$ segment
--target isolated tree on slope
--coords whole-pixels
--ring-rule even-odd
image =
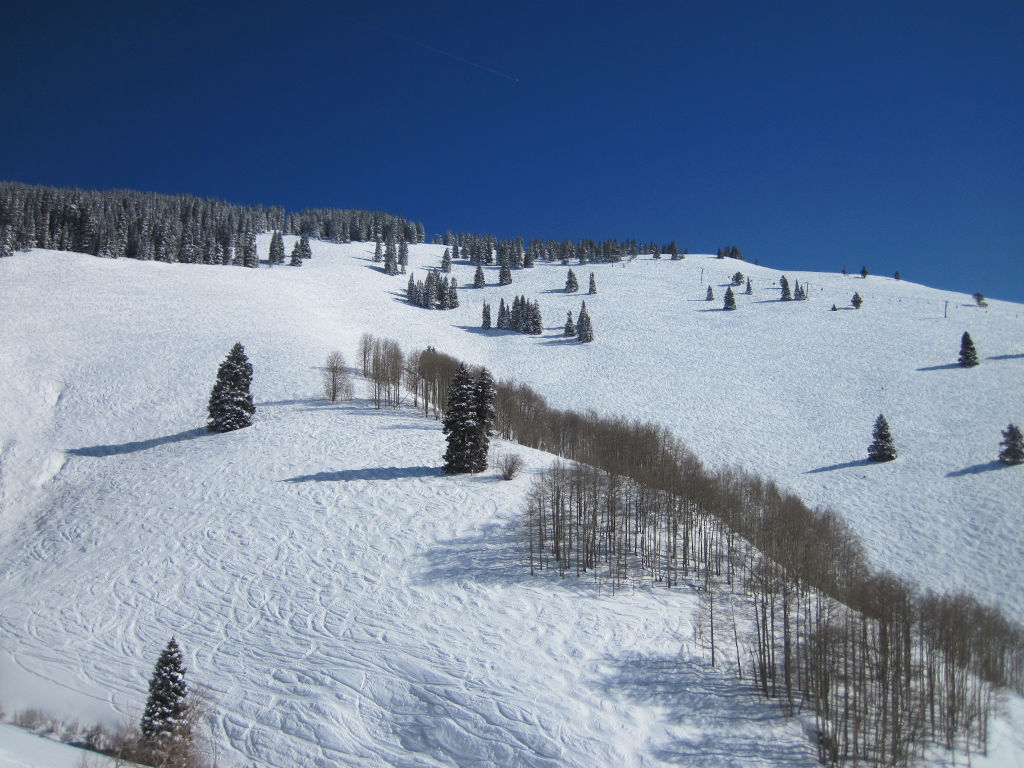
[[[964,332],[961,341],[961,345],[958,362],[961,367],[970,367],[977,366],[979,362],[976,350],[972,340],[968,332]]]
[[[597,290],[595,276],[593,272],[591,272],[589,278],[589,294],[593,295],[597,293]]]
[[[245,354],[244,348],[241,343],[236,343],[218,369],[216,382],[211,392],[208,407],[209,418],[207,429],[211,432],[226,432],[250,426],[251,417],[255,410],[250,391],[253,369]]]
[[[781,301],[792,301],[792,294],[788,280],[785,276],[781,276],[779,282],[782,293],[781,294]]]
[[[897,456],[897,451],[886,420],[881,413],[876,420],[873,430],[873,441],[868,449],[868,460],[874,462],[886,462],[894,460]]]
[[[860,309],[863,303],[863,300],[859,293],[855,293],[851,299],[851,305],[856,309]]]
[[[594,333],[591,320],[584,301],[578,314],[577,325],[577,338],[581,343],[592,342],[594,339]]]
[[[444,457],[443,471],[447,474],[454,474],[474,471],[477,455],[477,409],[475,384],[464,364],[460,365],[449,386],[446,408],[442,422],[448,445]]]
[[[143,736],[146,741],[159,743],[178,738],[187,740],[188,734],[182,732],[187,726],[186,710],[188,690],[184,677],[186,670],[184,665],[181,651],[173,636],[158,660],[149,683],[149,694],[140,725]]]
[[[1002,449],[999,454],[999,461],[1004,464],[1009,465],[1018,465],[1024,463],[1024,436],[1019,428],[1015,425],[1011,423],[1002,433],[1003,439],[1000,444]]]
[[[736,301],[731,287],[727,287],[724,299],[723,309],[727,311],[736,310]]]
[[[706,296],[706,301],[714,301],[714,294],[712,286],[709,285],[707,289]]]
[[[565,292],[577,292],[579,288],[577,279],[572,269],[569,269],[568,272],[565,285]]]

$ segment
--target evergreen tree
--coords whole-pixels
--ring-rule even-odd
[[[492,328],[491,317],[491,309],[489,303],[484,302],[482,312],[482,329],[488,330]]]
[[[478,456],[477,448],[478,435],[476,386],[464,364],[460,364],[458,369],[449,386],[447,404],[442,422],[448,445],[444,457],[443,471],[447,474],[473,472]]]
[[[709,285],[707,289],[706,296],[706,301],[714,301],[714,294],[712,286]]]
[[[568,310],[564,331],[564,335],[568,337],[572,337],[576,335],[577,331],[576,326],[573,320],[572,312]]]
[[[256,241],[256,236],[253,232],[246,236],[245,246],[243,253],[243,266],[250,268],[258,268],[258,253]],[[308,241],[305,248],[309,249]]]
[[[149,683],[149,694],[140,725],[143,736],[146,741],[158,743],[177,738],[187,738],[189,734],[182,732],[187,727],[186,714],[188,689],[184,677],[186,670],[180,648],[173,637],[158,659]]]
[[[859,293],[855,293],[851,300],[851,305],[856,309],[860,309],[862,305],[863,301],[862,297],[860,297]]]
[[[474,276],[474,288],[481,288],[485,287],[485,278],[483,270],[481,265],[477,265],[476,270]]]
[[[525,332],[535,335],[540,335],[543,331],[542,316],[538,301],[532,301],[527,306],[527,312]]]
[[[441,266],[441,270],[446,273],[451,273],[452,261],[450,249],[446,248],[443,253],[442,258]]]
[[[579,288],[577,279],[572,269],[569,269],[566,280],[565,287],[565,292],[577,292]]]
[[[509,329],[518,332],[522,333],[524,328],[523,317],[523,305],[524,301],[522,297],[516,296],[513,300],[511,307],[509,318]]]
[[[383,254],[381,241],[379,239],[375,241],[375,248],[373,257],[373,261],[377,263],[381,262],[383,258]]]
[[[1019,428],[1012,423],[1001,433],[1003,438],[1000,444],[1002,448],[999,454],[999,461],[1004,464],[1009,465],[1016,465],[1024,463],[1024,436]]]
[[[282,235],[280,231],[275,230],[272,235],[270,244],[268,261],[270,265],[283,264],[285,256],[285,248]]]
[[[510,269],[507,263],[502,263],[499,272],[499,285],[508,285],[512,283],[512,278]]]
[[[408,243],[403,236],[398,243],[398,252],[397,263],[403,273],[408,265],[408,256],[409,254]],[[444,271],[451,271],[449,270],[441,270]]]
[[[419,285],[415,280],[413,274],[410,274],[407,286],[407,299],[411,304],[419,305],[421,301],[419,290]]]
[[[868,449],[868,460],[874,462],[886,462],[894,460],[897,456],[897,451],[890,432],[888,424],[883,415],[879,415],[874,425],[873,432],[873,440]]]
[[[738,286],[744,283],[744,276],[741,271],[737,271],[732,278],[732,286]]]
[[[787,278],[783,274],[780,278],[779,282],[781,290],[781,301],[792,301],[792,296],[790,286]]]
[[[591,271],[589,279],[589,294],[593,295],[597,293],[597,289],[596,285],[595,276]]]
[[[723,309],[727,311],[736,310],[736,301],[731,287],[727,287],[726,294],[725,292]]]
[[[862,269],[860,274],[863,279],[865,280],[869,273],[867,267],[862,265]]]
[[[476,433],[475,444],[473,448],[473,459],[471,472],[480,472],[487,469],[487,462],[490,432],[496,415],[493,403],[497,395],[493,379],[485,367],[478,376],[474,384],[474,394]]]
[[[441,277],[437,282],[437,305],[439,309],[446,310],[451,308],[450,301],[451,296],[450,291],[449,281],[447,277]]]
[[[979,361],[975,347],[971,338],[968,332],[964,332],[961,341],[961,345],[958,362],[961,367],[971,367],[979,365]]]
[[[752,283],[751,278],[747,277],[746,280],[746,284],[745,295],[753,295]]]
[[[510,312],[502,297],[499,301],[499,308],[496,323],[496,328],[503,330],[510,330],[511,326]]]
[[[584,301],[578,314],[577,327],[577,338],[582,343],[591,342],[595,339],[591,320]]]
[[[447,293],[447,309],[454,309],[459,307],[459,301],[457,291],[457,281],[453,278],[448,282]]]
[[[244,348],[241,343],[236,343],[218,369],[216,381],[211,393],[208,406],[209,420],[206,428],[211,432],[226,432],[250,426],[255,409],[250,391],[253,369],[245,354]]]
[[[289,264],[291,266],[302,267],[302,250],[299,242],[296,242],[293,248],[291,255]]]

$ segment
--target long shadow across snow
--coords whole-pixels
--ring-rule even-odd
[[[979,474],[990,471],[1007,468],[1007,465],[995,460],[989,462],[973,465],[962,469],[947,473],[946,477],[952,478],[975,474]]]
[[[100,457],[129,454],[157,447],[162,445],[196,439],[208,434],[206,428],[201,427],[173,434],[141,441],[135,441],[118,444],[97,445],[71,449],[67,449],[66,453],[73,456]]]
[[[660,708],[670,722],[683,726],[685,735],[651,747],[655,759],[676,765],[699,766],[814,766],[816,761],[811,745],[797,737],[787,743],[767,742],[763,739],[783,718],[778,706],[758,699],[749,681],[738,680],[733,674],[720,672],[700,662],[675,655],[647,655],[636,652],[627,652],[621,656],[607,659],[611,669],[596,681],[596,686],[603,692]]]
[[[443,474],[440,467],[432,466],[413,466],[409,467],[380,467],[324,472],[293,477],[283,480],[290,483],[311,482],[331,482],[365,480],[387,480],[439,476]]]
[[[837,464],[820,467],[806,472],[805,474],[811,474],[837,470],[861,466],[866,466],[871,463],[868,459],[861,459],[853,461],[845,462]]]

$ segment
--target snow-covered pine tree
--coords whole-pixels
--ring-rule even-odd
[[[744,283],[744,276],[741,271],[737,271],[732,278],[732,286],[738,286]]]
[[[414,279],[414,275],[410,273],[407,285],[407,300],[414,305],[419,305],[421,300],[419,289],[420,287]]]
[[[746,284],[745,295],[752,295],[753,293],[752,282],[750,277],[746,277]]]
[[[302,267],[302,251],[299,242],[296,242],[291,253],[289,266]]]
[[[577,279],[572,269],[569,269],[568,272],[565,285],[565,292],[577,292],[579,288]]]
[[[595,339],[591,320],[584,301],[578,314],[577,327],[577,338],[582,343],[591,342]]]
[[[707,289],[706,296],[706,301],[714,301],[714,294],[712,286],[709,285]]]
[[[512,283],[512,278],[510,269],[508,263],[502,263],[499,272],[499,285],[508,285]]]
[[[527,303],[526,332],[535,335],[540,335],[543,331],[543,327],[541,311],[537,301]]]
[[[408,243],[404,237],[399,240],[398,247],[398,252],[397,263],[400,268],[404,272],[408,264],[408,258],[409,252]]]
[[[576,335],[576,326],[573,320],[572,312],[568,310],[566,322],[564,330],[564,335],[568,337],[572,337]]]
[[[245,244],[243,252],[243,266],[249,268],[257,268],[259,263],[257,246],[255,233],[248,233],[245,238]],[[308,249],[308,241],[306,246]]]
[[[496,397],[496,392],[493,379],[485,367],[480,373],[474,383],[475,418],[477,431],[473,454],[472,472],[480,472],[487,469],[490,431],[496,415],[493,403]]]
[[[880,414],[876,420],[873,429],[873,440],[868,449],[868,460],[874,462],[886,462],[894,460],[897,456],[897,450],[890,432],[889,426],[884,416]]]
[[[280,231],[275,230],[272,235],[269,250],[269,255],[268,260],[270,265],[274,265],[283,264],[285,256],[285,248],[282,235]]]
[[[161,653],[149,682],[149,694],[140,725],[141,732],[145,741],[160,743],[175,739],[187,739],[189,735],[183,731],[188,725],[186,716],[188,689],[184,676],[186,671],[181,651],[173,636],[166,648]]]
[[[476,270],[474,276],[474,280],[473,284],[474,288],[485,288],[485,278],[483,270],[481,265],[477,265]]]
[[[851,300],[851,305],[856,309],[860,309],[863,303],[863,299],[856,291]]]
[[[790,286],[787,278],[783,274],[780,278],[779,282],[781,290],[781,301],[792,301],[792,296]]]
[[[979,365],[978,355],[973,342],[968,332],[964,332],[962,336],[959,356],[958,361],[960,367],[971,367]]]
[[[595,276],[593,272],[591,272],[589,278],[589,294],[594,296],[597,292],[597,288],[596,285]]]
[[[459,307],[459,300],[457,290],[457,281],[452,277],[448,284],[447,292],[448,291],[447,299],[448,309],[454,309]]]
[[[255,409],[250,391],[253,369],[245,354],[244,348],[241,343],[236,343],[218,369],[216,381],[211,393],[208,405],[209,420],[207,426],[208,431],[222,433],[250,426]]]
[[[724,299],[723,309],[727,311],[736,310],[736,301],[731,287],[727,287]]]
[[[516,296],[513,300],[509,315],[509,329],[518,332],[523,332],[523,302],[520,296]]]
[[[482,329],[488,330],[492,328],[491,315],[491,309],[489,303],[484,302],[482,312]]]
[[[376,263],[382,262],[383,256],[382,245],[380,240],[375,240],[375,248],[373,257],[373,261]]]
[[[458,369],[449,386],[447,404],[442,422],[447,441],[447,449],[444,455],[443,471],[447,474],[465,473],[474,471],[478,434],[475,384],[464,364],[460,364]]]
[[[306,235],[302,235],[298,243],[301,253],[301,259],[310,259],[312,255],[311,247],[309,239]]]
[[[451,273],[452,262],[450,249],[446,248],[442,255],[441,268],[442,272],[447,273]]]
[[[437,305],[439,309],[444,310],[450,309],[450,300],[449,281],[447,277],[441,277],[437,282]]]
[[[1002,464],[1009,465],[1018,465],[1024,463],[1024,436],[1019,428],[1012,423],[1001,433],[1003,438],[1000,444],[1001,448],[999,455],[999,460]]]

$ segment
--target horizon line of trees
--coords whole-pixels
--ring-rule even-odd
[[[0,257],[16,251],[40,248],[86,253],[99,256],[180,263],[218,264],[257,267],[256,235],[276,231],[335,242],[364,241],[424,242],[423,225],[394,215],[376,211],[336,209],[313,209],[288,214],[281,206],[235,205],[215,199],[124,190],[95,191],[0,182]]]

